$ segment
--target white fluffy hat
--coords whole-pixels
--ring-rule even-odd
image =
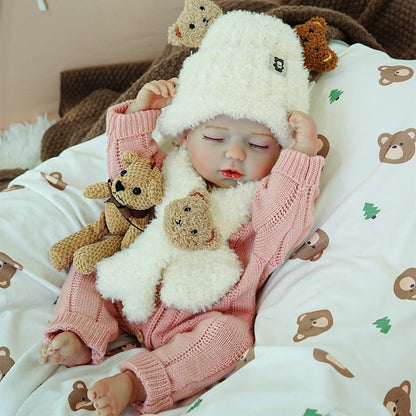
[[[199,50],[185,60],[179,75],[179,84],[176,95],[171,104],[164,108],[158,123],[161,135],[173,137],[185,130],[195,128],[200,124],[222,114],[236,119],[245,118],[265,124],[272,132],[284,148],[292,147],[293,141],[290,127],[287,118],[292,110],[309,111],[308,71],[304,66],[302,47],[294,29],[279,19],[268,15],[244,11],[233,11],[219,17],[211,26],[202,41]]]

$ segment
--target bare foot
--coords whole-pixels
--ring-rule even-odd
[[[63,332],[59,334],[46,346],[42,347],[39,360],[41,364],[51,363],[54,364],[62,364],[68,366],[74,366],[86,364],[91,361],[91,351],[81,340],[75,333],[69,331],[67,332]]]
[[[102,379],[95,383],[92,388],[88,390],[88,397],[92,402],[97,411],[97,416],[119,416],[128,404],[137,401],[144,401],[145,397],[145,394],[143,386],[132,371],[127,370],[126,372],[120,373],[110,377]]]

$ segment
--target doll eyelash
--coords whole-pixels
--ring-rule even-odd
[[[208,141],[219,142],[223,140],[223,138],[215,138],[204,135],[203,138]]]
[[[269,146],[267,145],[259,145],[251,143],[249,143],[250,147],[261,150],[265,150],[269,149]]]

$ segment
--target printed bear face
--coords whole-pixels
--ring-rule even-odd
[[[385,163],[396,164],[404,163],[410,160],[414,156],[415,152],[416,132],[416,128],[410,128],[404,131],[400,131],[392,135],[388,133],[381,134],[378,138],[378,143],[380,147],[379,156],[380,161]]]
[[[73,385],[73,389],[68,397],[68,402],[71,409],[75,412],[82,409],[89,411],[92,411],[96,410],[92,402],[88,399],[87,392],[88,390],[86,384],[82,381],[76,381]]]
[[[394,284],[394,292],[397,297],[401,299],[416,300],[416,268],[409,268],[397,277]]]
[[[222,11],[216,4],[209,0],[186,0],[184,9],[175,23],[168,28],[168,42],[173,45],[178,46],[182,46],[198,48],[208,28],[216,18],[222,14]]]
[[[338,58],[334,51],[329,48],[325,34],[327,30],[327,26],[325,20],[321,18],[313,18],[303,24],[295,26],[295,28],[304,50],[304,62],[306,67],[311,71],[324,72],[331,71],[337,66]]]
[[[297,342],[301,341],[309,337],[318,335],[328,330],[332,327],[333,323],[333,319],[332,315],[329,310],[320,310],[312,312],[303,314],[299,316],[297,320],[298,328],[297,334],[293,338],[294,341]]]
[[[10,352],[8,348],[4,346],[0,347],[0,381],[1,381],[14,364],[14,360],[10,357]]]
[[[384,405],[392,416],[411,416],[410,410],[411,406],[410,395],[410,391],[411,387],[410,382],[406,380],[399,387],[395,387],[390,390],[386,395],[383,403]]]
[[[409,80],[413,76],[414,72],[412,68],[400,65],[396,66],[389,66],[388,65],[377,67],[380,72],[380,79],[379,81],[380,85],[385,86],[389,85],[395,82],[401,82]]]
[[[22,270],[23,268],[21,265],[13,260],[3,252],[0,252],[0,288],[5,289],[10,286],[10,282],[17,270]]]
[[[329,237],[322,229],[318,229],[309,239],[305,244],[304,244],[296,251],[291,255],[290,259],[299,258],[305,260],[315,261],[319,259],[322,255],[324,251],[329,245]]]
[[[201,188],[193,191],[184,198],[173,201],[166,206],[164,216],[164,228],[167,235],[172,244],[176,247],[185,250],[215,250],[219,248],[223,241],[220,231],[215,227],[212,216],[209,210],[209,194],[205,189]]]
[[[157,204],[160,204],[162,200],[162,173],[148,160],[140,157],[134,152],[128,151],[122,154],[122,161],[126,168],[121,172],[119,176],[114,179],[111,185],[111,189],[114,197],[119,203],[132,209],[139,210],[145,210]]]

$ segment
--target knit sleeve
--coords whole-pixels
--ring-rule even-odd
[[[123,364],[122,370],[131,369],[142,382],[145,388],[147,395],[145,402],[133,404],[136,409],[144,414],[151,413],[157,413],[170,407],[174,402],[193,395],[216,382],[233,370],[243,353],[252,346],[254,342],[251,325],[248,321],[239,317],[218,312],[211,312],[190,331],[186,331],[176,334],[170,342],[150,352],[144,352]]]
[[[155,127],[158,118],[161,112],[160,110],[147,110],[128,114],[124,114],[132,101],[129,101],[110,107],[107,113],[107,128],[106,130],[108,138],[107,153],[107,161],[110,180],[116,177],[124,167],[121,161],[121,157],[124,152],[128,150],[135,151],[141,157],[155,160],[157,168],[161,168],[165,154],[159,148],[156,142],[152,137],[152,133]]]
[[[290,250],[300,243],[308,234],[314,222],[314,202],[319,193],[319,180],[324,160],[321,156],[310,157],[290,149],[283,150],[270,175],[262,181],[260,188],[256,193],[253,205],[252,224],[256,234],[254,246],[254,253],[265,262],[271,262],[272,265],[276,266],[282,263]]]

